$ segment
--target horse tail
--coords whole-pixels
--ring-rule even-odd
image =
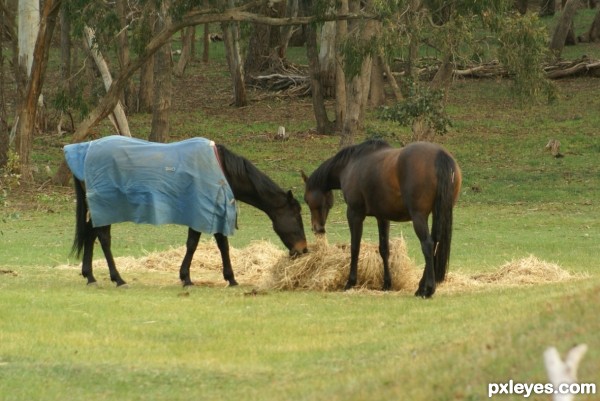
[[[81,181],[74,177],[74,184],[76,195],[76,222],[75,235],[72,247],[71,253],[76,255],[79,258],[84,247],[86,237],[90,234],[89,229],[90,225],[87,221],[88,209],[84,187]]]
[[[436,157],[435,163],[435,167],[437,179],[437,187],[433,210],[432,225],[432,238],[434,242],[434,269],[436,282],[440,283],[445,280],[446,273],[449,263],[452,235],[453,213],[453,208],[456,196],[460,187],[461,178],[458,166],[452,157],[444,151],[440,151]]]

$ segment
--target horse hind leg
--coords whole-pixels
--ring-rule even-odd
[[[201,235],[201,233],[190,228],[188,230],[188,237],[186,243],[186,253],[182,262],[179,275],[182,283],[184,287],[193,286],[194,284],[191,279],[190,270],[191,262],[198,245]]]
[[[127,284],[121,277],[116,267],[113,256],[111,250],[111,240],[110,225],[96,228],[98,237],[99,240],[108,265],[110,276],[111,281],[116,283],[117,287],[123,286]]]
[[[413,216],[413,227],[416,234],[420,241],[425,261],[425,268],[417,290],[414,295],[424,298],[430,298],[435,292],[436,286],[433,257],[434,247],[427,223],[427,218],[423,216],[419,215],[417,216]]]
[[[383,282],[383,291],[387,291],[391,290],[392,286],[392,281],[390,273],[389,264],[389,234],[390,224],[389,220],[377,219],[378,223],[379,237],[379,251],[382,259],[383,265],[383,273],[384,277]]]
[[[87,279],[87,285],[95,285],[97,282],[93,274],[93,267],[92,265],[94,244],[97,237],[96,229],[93,228],[91,222],[87,222],[86,225],[85,237],[83,240],[83,250],[82,265],[82,269],[81,273],[83,277]]]
[[[225,280],[229,282],[229,286],[234,286],[239,285],[235,279],[230,258],[228,238],[224,235],[217,232],[214,236],[221,254],[223,266],[223,276]]]

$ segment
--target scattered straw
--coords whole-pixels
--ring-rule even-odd
[[[237,281],[243,284],[256,286],[259,290],[287,290],[336,291],[344,288],[349,274],[350,252],[349,246],[345,244],[330,245],[325,237],[308,247],[311,252],[291,260],[287,253],[268,241],[255,241],[243,249],[230,248],[230,256]],[[560,282],[585,277],[569,273],[556,264],[543,261],[533,255],[506,263],[497,270],[489,273],[472,275],[450,270],[445,281],[438,288],[440,292],[465,292],[493,288]],[[407,254],[406,244],[402,236],[390,240],[390,270],[394,291],[412,292],[416,290],[422,274],[422,265],[417,267]],[[140,258],[120,257],[115,259],[118,269],[122,271],[135,270],[174,271],[174,281],[185,253],[185,246],[161,252],[154,252]],[[223,283],[221,255],[214,241],[201,241],[191,264],[192,279],[203,284]],[[383,270],[377,244],[362,241],[359,260],[357,289],[366,290],[380,290],[383,284]],[[104,259],[94,261],[95,271],[107,268]]]

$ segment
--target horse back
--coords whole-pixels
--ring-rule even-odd
[[[360,158],[350,163],[341,178],[342,189],[347,205],[356,209],[362,209],[365,215],[378,216],[395,221],[409,221],[414,213],[429,215],[434,205],[438,181],[438,175],[436,169],[436,160],[442,152],[452,160],[458,185],[455,185],[455,198],[460,187],[460,170],[451,155],[439,145],[426,142],[415,142],[403,148],[391,148],[383,149]]]

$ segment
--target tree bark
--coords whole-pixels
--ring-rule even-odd
[[[154,80],[154,94],[153,115],[151,132],[148,140],[162,143],[167,142],[169,135],[169,118],[172,101],[172,74],[171,47],[170,40],[166,42],[155,55],[155,60],[154,71],[155,75]],[[155,28],[155,34],[157,34],[170,25],[170,17],[169,15],[170,1],[161,1],[159,14]]]
[[[593,42],[600,41],[600,10],[595,16],[589,29],[585,34],[578,37],[578,41],[583,42]]]
[[[364,115],[364,108],[366,104],[366,97],[368,96],[370,87],[370,78],[372,67],[372,60],[370,56],[366,56],[363,60],[361,66],[360,73],[351,79],[347,84],[346,90],[347,102],[346,114],[340,139],[340,147],[345,147],[354,144],[355,137],[361,127]],[[366,42],[369,41],[375,32],[374,21],[368,21],[360,34],[359,40]],[[356,0],[352,0],[349,4],[350,10],[358,9],[359,5]],[[368,0],[366,7],[372,6],[372,0]]]
[[[19,108],[18,119],[17,137],[19,138],[18,149],[21,165],[21,175],[24,181],[31,181],[33,177],[32,173],[30,156],[33,143],[33,135],[38,103],[42,88],[46,69],[52,36],[60,8],[61,0],[45,0],[43,8],[37,38],[34,49],[30,77],[28,81],[25,93],[25,97]]]
[[[318,54],[320,73],[320,80],[322,87],[324,97],[331,98],[335,97],[335,80],[336,68],[335,64],[336,48],[336,23],[331,21],[332,22],[325,22],[321,29],[319,48],[319,56]]]
[[[126,10],[125,6],[127,2],[123,1],[116,1],[115,5],[121,29],[117,37],[118,48],[117,52],[120,70],[129,63],[130,59],[129,43],[127,29],[128,24],[127,15],[128,10]],[[137,110],[137,94],[135,85],[132,79],[129,80],[122,96],[122,102],[129,111],[133,111]]]
[[[311,87],[311,94],[314,112],[317,126],[316,129],[319,134],[332,134],[334,125],[328,118],[324,100],[321,78],[321,69],[319,63],[316,28],[314,24],[308,24],[306,27],[306,47]],[[305,2],[302,11],[305,16],[309,11]]]
[[[195,27],[188,27],[182,31],[182,50],[177,64],[174,70],[174,75],[178,77],[182,77],[189,61],[190,61],[192,52],[192,46],[194,35]]]
[[[341,132],[343,128],[344,121],[346,116],[347,101],[346,90],[346,79],[343,67],[344,63],[344,57],[339,48],[341,47],[338,44],[346,40],[348,33],[348,23],[344,20],[336,21],[336,91],[335,114],[335,127],[336,131]],[[341,0],[339,4],[339,13],[349,13],[348,0]]]
[[[154,64],[155,66],[154,56],[150,55],[145,63],[143,63],[140,72],[140,81],[139,86],[137,111],[148,113],[152,112],[154,96]],[[153,27],[156,22],[156,18],[154,13],[150,13],[145,16],[145,20],[140,23],[148,24],[150,31],[153,31]]]
[[[112,84],[112,77],[109,69],[107,63],[94,42],[95,33],[92,29],[86,26],[84,29],[85,40],[84,41],[86,48],[92,56],[100,73],[106,90],[108,90]],[[109,116],[111,122],[119,135],[131,137],[130,131],[126,115],[120,101],[118,101],[113,112]]]
[[[556,59],[559,59],[564,48],[566,40],[569,34],[569,31],[573,31],[572,23],[579,4],[579,0],[568,0],[565,4],[563,8],[562,14],[559,19],[558,24],[555,29],[550,44],[550,49]]]
[[[224,43],[227,60],[233,85],[234,105],[237,107],[243,107],[248,104],[244,73],[244,66],[240,52],[239,37],[239,28],[237,23],[222,23],[222,29],[224,36]],[[229,6],[231,7],[235,6],[233,0],[229,0]]]
[[[294,32],[297,27],[290,25],[291,26],[286,26],[281,29],[280,42],[278,48],[278,53],[279,57],[283,59],[286,55],[289,42]],[[298,0],[287,0],[286,3],[285,17],[290,18],[296,17],[298,14],[299,5],[298,4]]]
[[[540,5],[540,9],[538,15],[540,17],[553,16],[555,13],[555,0],[541,0]]]

